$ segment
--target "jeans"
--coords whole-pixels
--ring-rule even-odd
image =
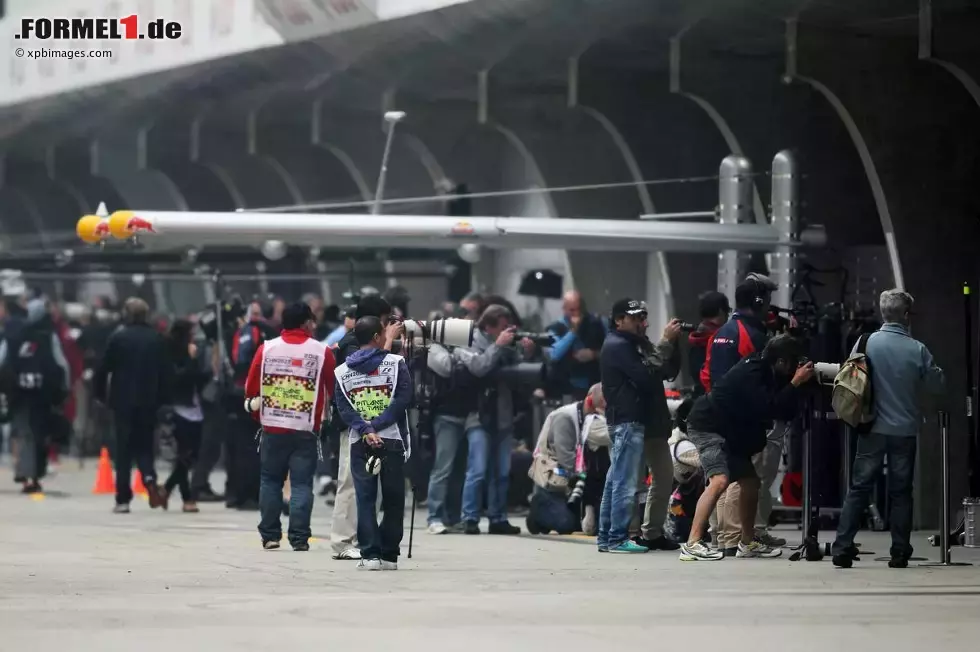
[[[534,523],[542,533],[555,532],[559,534],[570,534],[576,531],[578,524],[578,519],[566,501],[564,493],[548,491],[536,485],[530,504],[528,520]]]
[[[442,523],[446,525],[454,525],[459,519],[459,513],[449,508],[450,501],[447,497],[447,492],[453,484],[451,481],[459,448],[464,436],[468,436],[463,420],[442,416],[436,416],[433,425],[435,440],[435,459],[429,481],[427,502],[428,506],[428,523]],[[471,428],[469,433],[479,429]]]
[[[597,543],[599,548],[613,548],[627,541],[630,523],[635,509],[635,498],[644,448],[644,425],[637,423],[626,423],[613,426],[612,433],[612,445],[610,455],[611,464],[607,474],[600,509]]]
[[[128,409],[116,409],[114,415],[114,424],[116,436],[115,464],[116,476],[116,504],[127,504],[132,500],[131,471],[134,458],[144,483],[149,488],[157,483],[154,462],[154,431],[156,423],[156,408],[135,406]]]
[[[174,416],[173,432],[177,447],[177,453],[172,472],[165,483],[164,487],[168,493],[172,491],[174,487],[179,487],[182,502],[195,502],[196,494],[189,481],[190,472],[196,463],[201,445],[203,422],[187,420],[176,414]]]
[[[313,481],[318,458],[316,434],[305,432],[290,433],[262,433],[260,452],[260,491],[259,495],[260,519],[258,529],[263,541],[279,541],[282,536],[281,518],[283,503],[283,486],[288,475],[290,484],[288,540],[292,546],[307,544],[311,534],[310,522],[313,505]]]
[[[913,551],[910,541],[913,512],[913,502],[912,493],[917,441],[915,437],[892,436],[872,433],[858,436],[856,457],[853,464],[852,483],[845,500],[833,549],[833,555],[847,554],[851,550],[877,479],[882,470],[884,459],[888,456],[888,491],[890,508],[889,519],[892,541],[890,553],[893,558],[909,559]]]
[[[465,482],[463,492],[463,520],[467,522],[479,522],[482,510],[484,478],[489,474],[487,497],[487,514],[491,524],[507,522],[507,497],[513,441],[513,436],[509,433],[493,438],[483,428],[474,428],[466,433],[469,447]],[[491,450],[494,455],[493,468],[489,468]]]
[[[397,563],[404,527],[405,505],[405,463],[403,450],[386,440],[387,451],[382,463],[379,475],[370,474],[365,467],[367,459],[368,447],[362,440],[350,445],[350,470],[354,480],[357,508],[357,533],[362,559],[380,559]],[[377,496],[379,484],[381,488],[382,520],[379,527],[376,510]]]

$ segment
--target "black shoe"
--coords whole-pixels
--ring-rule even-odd
[[[832,559],[832,564],[836,567],[844,569],[848,569],[852,567],[853,563],[853,557],[847,554],[841,554],[839,555],[834,555]]]
[[[520,527],[513,525],[506,521],[497,523],[491,523],[488,529],[488,533],[492,535],[518,535],[522,533]]]
[[[467,521],[464,525],[464,533],[468,535],[478,535],[482,533],[477,522]]]
[[[672,551],[676,551],[680,549],[680,545],[675,543],[663,536],[650,540],[639,536],[632,538],[633,542],[640,546],[647,548],[649,550]]]
[[[216,494],[209,486],[195,491],[197,496],[196,502],[207,503],[213,503],[222,502],[225,500],[225,496],[220,494]]]
[[[309,543],[303,543],[291,544],[294,551],[301,552],[309,551],[310,549]]]
[[[738,549],[736,545],[736,547],[726,548],[721,549],[725,557],[736,557]]]
[[[22,494],[36,494],[43,493],[43,489],[39,482],[35,481],[25,483],[22,489]]]
[[[238,504],[236,507],[239,511],[259,511],[259,505],[257,501],[251,500],[247,500]]]
[[[899,569],[903,569],[908,567],[908,559],[903,557],[892,557],[888,563],[889,568]]]
[[[541,533],[541,530],[537,526],[535,522],[531,518],[529,514],[525,520],[525,526],[528,532],[533,535],[537,535]]]
[[[263,540],[262,545],[264,550],[276,550],[280,548],[280,542],[277,540]]]

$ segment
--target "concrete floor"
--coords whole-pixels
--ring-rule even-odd
[[[728,560],[718,563],[680,563],[674,554],[652,553],[640,556],[600,555],[582,540],[417,535],[415,557],[395,573],[356,573],[353,563],[332,561],[327,541],[316,539],[310,553],[262,552],[255,529],[256,514],[227,511],[222,505],[204,505],[202,514],[151,512],[144,501],[134,501],[131,515],[111,515],[112,497],[89,495],[94,468],[63,470],[46,484],[50,493],[38,501],[16,494],[14,484],[0,492],[0,650],[114,652],[257,650],[311,648],[345,650],[520,650],[691,649],[824,651],[837,647],[898,650],[976,650],[980,636],[980,567],[891,570],[882,562],[863,561],[851,571],[834,570],[829,561],[813,563],[778,560]],[[331,510],[319,500],[314,513],[314,535],[328,536]],[[886,554],[887,538],[865,533],[864,548]],[[980,552],[954,548],[954,557],[980,563]],[[937,552],[916,534],[917,553],[934,558]]]

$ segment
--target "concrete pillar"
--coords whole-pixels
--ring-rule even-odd
[[[786,242],[799,240],[799,173],[794,155],[789,151],[784,150],[777,153],[773,161],[772,172],[772,225],[779,232],[781,241]],[[792,296],[796,281],[797,263],[797,256],[793,246],[778,246],[771,255],[770,268],[773,280],[779,285],[773,296],[774,305],[784,308],[791,308]]]
[[[719,222],[723,224],[748,223],[753,222],[752,207],[752,167],[750,161],[742,156],[731,155],[723,159],[720,167],[719,196]],[[718,270],[718,290],[727,296],[734,306],[735,287],[747,274],[749,255],[738,251],[726,250],[719,253]]]

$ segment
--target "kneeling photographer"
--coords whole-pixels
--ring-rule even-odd
[[[710,392],[696,401],[688,417],[688,438],[697,448],[702,468],[708,479],[708,485],[698,501],[695,517],[687,543],[682,545],[681,561],[714,561],[725,559],[723,550],[710,550],[702,540],[706,531],[709,517],[731,481],[738,483],[741,490],[740,510],[741,538],[735,556],[739,558],[769,558],[781,556],[781,549],[772,547],[755,538],[754,526],[760,483],[752,458],[766,447],[769,425],[776,419],[791,420],[798,411],[799,388],[814,376],[813,363],[800,366],[802,347],[791,335],[781,335],[772,339],[761,353],[750,354],[713,385]]]
[[[603,413],[605,406],[600,384],[591,387],[585,399],[559,408],[548,415],[538,438],[529,475],[535,485],[525,526],[531,534],[550,533],[569,534],[579,529],[581,504],[586,483],[586,457],[609,445],[608,431]]]
[[[483,311],[474,334],[472,348],[456,347],[450,353],[435,344],[430,350],[429,366],[440,378],[440,394],[433,401],[436,459],[431,476],[428,496],[430,533],[439,534],[449,531],[453,525],[445,512],[446,492],[456,453],[464,436],[469,444],[462,507],[463,531],[468,534],[480,534],[479,524],[484,504],[484,478],[491,473],[486,494],[490,534],[520,534],[520,529],[507,521],[507,498],[513,440],[514,412],[512,390],[495,374],[503,367],[514,365],[520,361],[520,354],[513,346],[516,336],[512,311],[503,306],[491,305]],[[533,342],[521,340],[525,350],[533,347]]]

